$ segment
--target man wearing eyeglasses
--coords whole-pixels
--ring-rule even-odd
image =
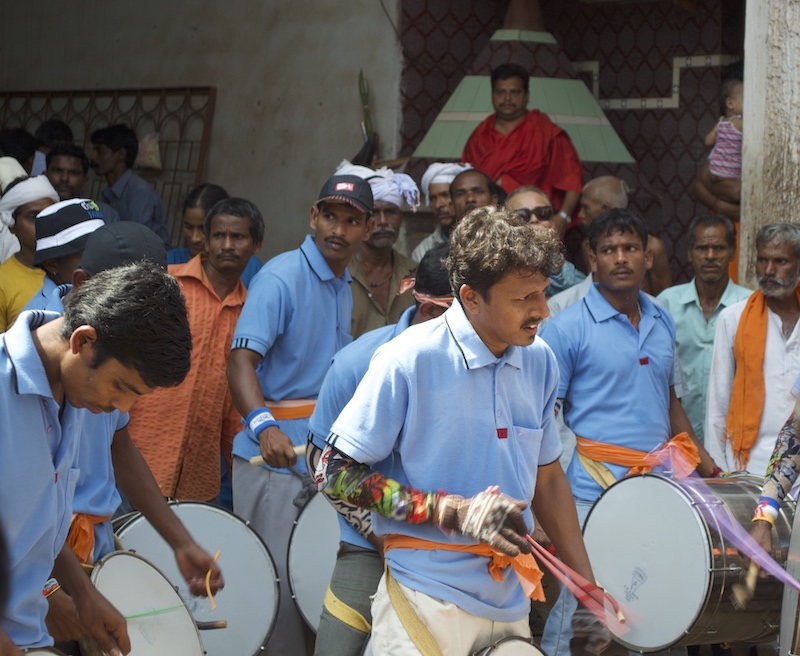
[[[506,207],[518,215],[529,224],[536,227],[553,229],[562,241],[566,228],[566,222],[560,214],[556,214],[549,199],[539,188],[532,186],[523,186],[511,193],[506,200]],[[544,294],[549,298],[556,294],[582,282],[586,276],[575,268],[572,263],[565,261],[561,270],[557,275],[550,278],[550,284]]]

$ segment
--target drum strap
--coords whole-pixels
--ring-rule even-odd
[[[279,421],[284,420],[290,420],[304,418],[309,418],[313,413],[317,401],[313,399],[287,399],[282,401],[277,401],[265,400],[265,404],[275,419]]]
[[[415,646],[423,656],[442,656],[442,651],[435,639],[413,608],[405,596],[399,585],[392,575],[387,564],[385,571],[385,578],[387,590],[391,603],[401,622]]]
[[[324,598],[324,607],[331,615],[349,627],[366,634],[371,632],[371,626],[361,613],[356,610],[339,599],[333,592],[329,585]]]

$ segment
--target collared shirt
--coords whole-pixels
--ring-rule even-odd
[[[800,369],[800,321],[796,324],[788,339],[784,336],[780,317],[768,309],[768,324],[763,366],[765,387],[765,396],[757,440],[750,452],[747,470],[760,477],[764,475],[780,430],[794,409],[795,403],[790,391]],[[705,432],[707,449],[718,465],[729,472],[738,470],[732,451],[731,444],[726,439],[726,424],[736,365],[733,349],[740,319],[748,301],[741,301],[721,311],[716,323],[711,368],[709,378]]]
[[[353,280],[351,287],[353,302],[351,333],[354,339],[374,329],[395,324],[405,309],[414,305],[414,299],[411,288],[399,295],[400,282],[405,278],[414,277],[418,263],[393,249],[393,268],[389,283],[388,307],[385,311],[375,299],[369,284],[357,260],[353,257],[349,263],[348,269]]]
[[[707,322],[697,292],[695,278],[691,282],[669,288],[659,294],[658,299],[670,312],[675,322],[676,330],[676,352],[687,380],[687,394],[681,397],[681,402],[700,442],[704,443],[704,427],[706,411],[706,396],[711,366],[714,338],[714,328],[718,317],[723,309],[749,297],[752,291],[729,281],[711,316]]]
[[[542,328],[541,335],[556,355],[561,373],[558,397],[564,399],[564,422],[578,435],[591,440],[648,452],[672,438],[669,414],[670,390],[674,380],[674,324],[668,312],[657,305],[644,293],[638,294],[641,314],[638,330],[634,329],[627,317],[612,307],[594,285],[583,300],[560,313]],[[567,471],[574,497],[593,502],[603,491],[574,456]],[[618,480],[626,475],[628,468],[604,463]]]
[[[448,238],[441,225],[438,225],[433,232],[422,240],[413,251],[410,257],[417,262],[420,262],[426,253],[437,245],[447,242]]]
[[[146,226],[162,239],[167,249],[169,249],[169,235],[166,227],[165,212],[161,199],[154,187],[129,169],[111,186],[104,188],[101,194],[104,200],[116,210],[122,220],[129,220],[138,222]]]
[[[47,309],[51,296],[57,291],[58,287],[52,279],[47,275],[45,275],[41,289],[30,299],[23,309],[23,311],[34,310],[40,310]]]
[[[350,331],[352,300],[349,285],[352,279],[346,269],[340,279],[335,276],[316,245],[313,236],[308,235],[299,249],[280,254],[265,264],[253,280],[235,331],[232,349],[245,348],[256,352],[263,357],[256,372],[265,399],[275,401],[287,399],[316,399],[334,353],[352,341]],[[235,437],[233,454],[248,460],[260,453],[258,439],[246,428]],[[298,446],[306,443],[309,419],[281,420],[280,429]],[[295,466],[299,471],[306,472],[305,460],[300,458]]]
[[[351,398],[368,368],[372,357],[377,349],[403,332],[409,325],[414,316],[416,308],[411,306],[402,314],[397,324],[376,329],[365,334],[344,348],[335,355],[321,387],[314,412],[309,421],[309,438],[318,448],[324,448],[332,425]],[[354,529],[341,515],[337,514],[340,526],[342,541],[367,549],[375,550],[373,546]]]
[[[263,264],[259,258],[254,255],[250,258],[240,278],[247,289],[254,275],[259,271]],[[172,248],[167,253],[167,264],[171,265],[187,263],[190,259],[190,248]]]
[[[54,644],[44,624],[49,604],[42,594],[43,585],[50,576],[55,560],[65,541],[71,520],[72,500],[79,473],[74,464],[81,428],[88,411],[74,408],[65,399],[63,413],[53,397],[44,367],[33,341],[32,331],[59,316],[53,313],[33,312],[23,314],[13,327],[0,337],[0,480],[0,519],[9,550],[10,595],[2,625],[14,643],[23,648]]]
[[[446,490],[469,498],[495,484],[512,498],[532,500],[539,466],[556,462],[562,450],[555,425],[554,407],[558,385],[558,366],[548,346],[538,338],[528,347],[509,346],[500,358],[492,354],[473,328],[459,303],[455,303],[440,317],[409,328],[393,340],[378,349],[354,395],[332,427],[331,443],[356,461],[374,465],[378,471],[404,485],[425,491]],[[486,558],[444,550],[392,549],[385,557],[398,581],[411,588],[451,602],[470,613],[496,621],[515,621],[528,614],[530,608],[514,573],[507,573],[503,582],[496,582],[489,575]],[[372,514],[375,534],[399,533],[439,542],[464,544],[472,542],[461,535],[450,537],[431,524],[412,524]],[[529,530],[534,525],[529,508],[524,515]]]
[[[573,286],[552,296],[547,301],[551,319],[561,312],[586,296],[593,285],[593,277],[590,273],[584,280]]]

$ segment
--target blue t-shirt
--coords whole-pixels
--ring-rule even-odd
[[[455,303],[440,317],[409,328],[377,351],[354,395],[332,427],[331,444],[356,461],[372,465],[381,473],[401,483],[423,491],[444,491],[470,497],[496,484],[504,494],[529,502],[533,499],[539,465],[552,464],[562,453],[554,412],[559,375],[557,362],[546,344],[538,339],[528,347],[509,346],[500,358],[494,356],[474,330],[459,303]],[[395,549],[386,552],[386,560],[398,582],[428,595],[451,602],[470,613],[496,621],[516,621],[527,615],[531,607],[510,567],[500,583],[490,576],[485,557],[445,550]],[[447,537],[437,526],[396,521],[373,513],[373,527],[377,535],[396,533],[444,543],[470,544],[464,536]],[[530,531],[534,527],[530,507],[523,516]]]

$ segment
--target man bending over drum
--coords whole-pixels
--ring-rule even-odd
[[[506,636],[530,637],[528,618],[530,603],[509,565],[526,577],[531,597],[542,598],[538,570],[524,536],[534,528],[530,504],[565,562],[589,580],[594,580],[582,539],[569,487],[558,460],[561,450],[554,414],[559,368],[548,346],[536,338],[538,325],[548,313],[544,292],[563,259],[554,233],[535,230],[505,208],[485,207],[474,210],[452,231],[446,265],[457,300],[441,317],[410,328],[377,351],[358,389],[333,426],[315,475],[320,490],[373,512],[374,532],[384,537],[386,569],[373,602],[372,650],[378,656],[390,653],[464,655]],[[578,619],[594,616],[580,610]],[[595,623],[598,634],[606,631]]]

